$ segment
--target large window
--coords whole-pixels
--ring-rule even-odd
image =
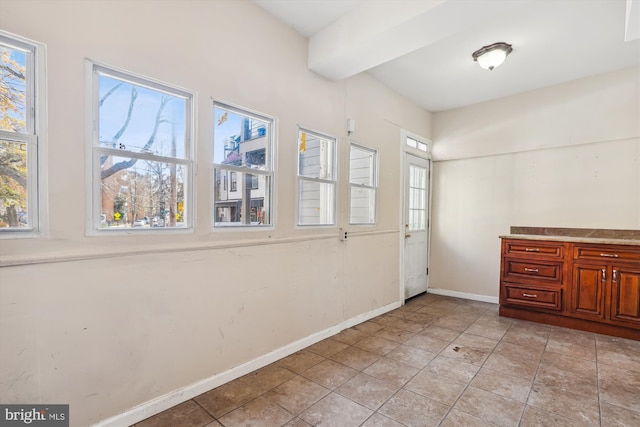
[[[336,139],[302,129],[298,133],[298,225],[335,225],[336,191]]]
[[[214,102],[214,147],[213,154],[214,172],[213,219],[214,227],[245,226],[272,226],[273,147],[273,119],[221,103]],[[230,184],[227,188],[224,184],[228,175]]]
[[[3,237],[23,235],[41,231],[42,209],[41,199],[44,195],[43,183],[39,179],[40,162],[44,159],[42,155],[43,139],[42,111],[44,90],[40,84],[44,79],[41,74],[44,69],[42,47],[0,31],[0,232]]]
[[[93,182],[94,188],[92,208],[93,229],[109,231],[127,229],[139,230],[189,228],[191,222],[192,200],[191,194],[192,170],[192,115],[193,95],[183,90],[116,70],[90,63],[94,91],[92,101],[95,118],[93,132]]]
[[[376,218],[377,160],[377,152],[373,150],[352,143],[350,149],[350,224],[375,224]]]

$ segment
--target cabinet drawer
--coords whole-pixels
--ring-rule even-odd
[[[503,283],[502,290],[503,294],[501,304],[517,305],[531,307],[542,308],[556,310],[561,310],[561,288],[553,289],[533,287],[527,286],[527,287]]]
[[[574,248],[574,259],[579,260],[597,260],[601,262],[609,260],[614,260],[618,262],[640,262],[640,247],[618,247],[596,246],[591,245],[589,246],[576,245]]]
[[[560,242],[532,241],[528,240],[506,240],[504,246],[504,255],[525,255],[529,258],[543,257],[562,258],[564,255],[564,244]]]
[[[546,284],[550,283],[555,284],[562,284],[563,262],[535,262],[527,260],[517,259],[505,258],[503,268],[503,280],[508,281],[529,283],[538,281]]]

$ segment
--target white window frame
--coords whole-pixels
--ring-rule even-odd
[[[214,99],[212,103],[212,111],[215,115],[216,107],[246,117],[265,122],[267,127],[266,132],[268,137],[265,146],[265,161],[264,170],[247,167],[215,163],[215,145],[225,143],[215,140],[215,127],[214,134],[211,160],[212,164],[211,191],[210,219],[211,227],[214,232],[233,230],[258,230],[271,229],[275,228],[276,214],[275,192],[276,184],[276,176],[275,172],[276,158],[277,128],[277,119],[272,116],[243,107]],[[269,224],[244,224],[220,222],[216,222],[216,184],[215,175],[217,170],[229,175],[229,191],[231,191],[231,181],[230,172],[237,172],[236,193],[246,186],[247,174],[265,176],[265,205],[269,205]]]
[[[327,179],[308,177],[300,175],[300,155],[297,156],[297,168],[296,172],[298,180],[297,193],[296,197],[297,201],[297,227],[333,227],[337,226],[337,204],[338,182],[338,162],[337,153],[338,147],[337,142],[337,138],[315,131],[306,128],[298,127],[298,137],[297,141],[299,141],[302,133],[313,135],[315,137],[332,141],[333,145],[332,172],[331,170],[332,179]],[[300,190],[303,182],[310,182],[333,185],[333,198],[331,206],[333,222],[316,224],[312,223],[302,223],[300,208],[301,210]],[[299,144],[296,144],[297,150],[299,150]]]
[[[372,185],[358,184],[351,181],[352,172],[350,163],[349,164],[349,203],[350,207],[349,212],[349,225],[365,225],[372,226],[377,224],[377,214],[378,196],[377,192],[378,182],[378,150],[361,145],[354,142],[350,142],[349,149],[349,163],[351,160],[351,152],[354,147],[360,150],[369,152],[373,155],[372,166]],[[351,204],[352,199],[351,195],[353,188],[362,188],[372,190],[374,195],[373,218],[373,222],[352,222],[352,211],[353,207]]]
[[[48,230],[48,223],[47,208],[48,204],[47,193],[48,188],[46,179],[47,171],[45,159],[47,158],[47,122],[46,97],[46,48],[44,44],[31,40],[0,30],[0,42],[15,49],[26,51],[26,92],[25,96],[26,124],[25,133],[12,132],[0,130],[0,139],[25,144],[27,148],[27,221],[28,227],[20,228],[0,228],[0,239],[44,237]]]
[[[128,71],[109,66],[90,60],[86,60],[87,103],[91,119],[87,127],[87,140],[90,146],[87,152],[87,174],[91,183],[86,216],[87,236],[100,236],[124,234],[129,235],[179,233],[192,233],[195,221],[194,214],[195,210],[194,189],[194,171],[195,165],[194,152],[195,116],[196,94],[185,89]],[[187,170],[184,186],[184,227],[120,228],[101,228],[102,204],[102,187],[100,158],[103,153],[118,156],[124,155],[141,160],[147,160],[185,166]],[[101,74],[129,83],[185,99],[185,151],[184,158],[178,158],[119,149],[101,147],[99,139],[99,78]]]
[[[419,157],[430,159],[431,157],[432,141],[402,129],[401,138],[404,144],[404,151],[409,152]]]

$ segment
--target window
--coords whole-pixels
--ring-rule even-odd
[[[214,227],[246,226],[272,226],[272,189],[274,176],[273,169],[273,131],[274,119],[266,116],[216,102],[214,102],[214,143],[213,156],[215,183],[219,181],[218,177],[229,174],[230,180],[229,190],[223,185],[214,185],[213,218]]]
[[[4,237],[24,235],[42,232],[42,199],[46,193],[38,170],[42,168],[41,161],[46,157],[42,154],[44,149],[43,130],[44,87],[39,83],[44,81],[44,47],[0,31],[0,229],[0,234]]]
[[[426,229],[427,205],[428,190],[427,185],[428,169],[417,165],[409,164],[409,171],[408,194],[408,222],[407,231],[421,231]]]
[[[336,139],[302,129],[298,133],[298,225],[335,225],[336,195]]]
[[[350,149],[350,224],[375,224],[377,173],[377,152],[373,150],[352,143]]]
[[[230,172],[231,186],[231,190],[232,192],[236,192],[237,190],[237,173],[235,172]]]
[[[93,189],[92,214],[94,230],[109,231],[135,228],[139,230],[190,228],[192,206],[191,187],[193,166],[192,149],[192,117],[193,95],[189,92],[160,83],[95,64],[89,63],[93,86],[92,108],[95,116],[92,142],[93,152]]]
[[[407,136],[406,139],[406,144],[410,147],[415,148],[421,151],[425,152],[429,152],[429,149],[428,144],[417,139]]]

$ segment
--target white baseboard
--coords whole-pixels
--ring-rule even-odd
[[[401,306],[402,302],[396,302],[369,312],[353,317],[339,324],[289,344],[236,367],[171,392],[132,408],[123,413],[101,421],[92,426],[96,427],[120,427],[124,425],[128,426],[134,424],[224,384],[303,349],[339,332],[392,310]]]
[[[428,294],[433,294],[454,297],[478,301],[498,304],[500,298],[483,295],[474,294],[443,289],[433,288],[429,288],[427,291]]]

